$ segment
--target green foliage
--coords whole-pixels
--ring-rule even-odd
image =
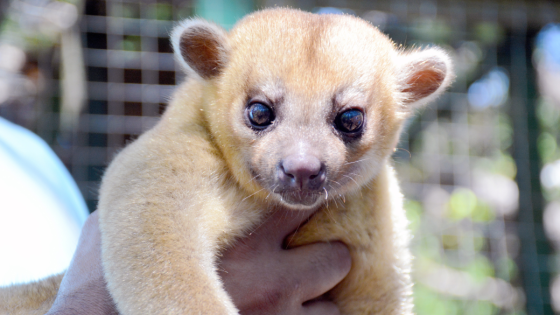
[[[416,284],[414,288],[415,311],[417,315],[460,315],[459,303],[457,301],[450,299],[445,299],[444,297],[430,289],[420,284]]]
[[[495,174],[499,174],[511,179],[515,179],[517,171],[517,167],[515,162],[513,158],[507,153],[498,151],[491,157],[481,158],[476,161],[476,168],[483,171]]]
[[[458,249],[460,244],[459,239],[459,237],[455,234],[443,234],[441,237],[441,241],[444,249]]]
[[[543,129],[547,130],[556,134],[558,130],[559,126],[560,114],[560,108],[551,103],[546,100],[541,98],[538,102],[536,112],[539,123]]]
[[[558,148],[558,144],[557,135],[560,134],[560,108],[544,99],[539,99],[536,112],[540,127],[541,127],[541,133],[538,138],[537,145],[538,150],[541,160],[544,164],[552,162],[560,158],[560,151]]]
[[[475,251],[478,252],[484,249],[486,245],[486,238],[481,234],[478,233],[474,233],[468,237],[471,240]]]
[[[414,33],[414,37],[427,42],[445,44],[449,42],[449,40],[453,33],[450,27],[447,22],[441,19],[424,18],[420,18],[413,23],[414,27],[410,30]]]
[[[513,142],[513,131],[511,119],[505,113],[500,113],[498,116],[497,134],[500,145],[500,149],[504,151],[510,148]]]
[[[173,8],[170,4],[166,3],[156,3],[154,8],[155,12],[155,18],[158,20],[166,20],[170,21],[173,20]]]
[[[484,301],[478,301],[475,303],[470,303],[466,308],[463,314],[466,315],[493,315],[498,313],[498,309],[492,304],[488,302]]]
[[[493,277],[495,273],[494,267],[492,263],[484,256],[479,254],[466,266],[465,270],[474,281],[480,283],[487,279],[487,277]]]
[[[412,232],[415,233],[419,228],[422,216],[423,211],[421,203],[417,201],[407,200],[406,199],[404,206],[406,213],[406,215],[409,221],[409,227]]]
[[[486,240],[482,235],[478,235],[475,233],[470,234],[461,233],[454,230],[455,233],[441,234],[441,242],[444,249],[448,249],[457,250],[463,247],[472,247],[477,253],[486,247]]]
[[[515,161],[512,156],[508,154],[500,151],[495,160],[495,167],[494,169],[495,173],[503,175],[511,179],[515,179],[517,172],[517,167]]]
[[[56,0],[56,1],[69,3],[77,6],[78,5],[83,1],[77,0]]]
[[[550,202],[552,201],[556,201],[560,200],[560,189],[557,187],[547,189],[543,187],[543,191],[542,192],[544,197],[546,201]]]
[[[477,199],[477,203],[471,217],[472,221],[477,222],[490,222],[494,220],[495,219],[495,215],[493,210],[491,206],[487,203],[479,199]]]
[[[490,206],[486,203],[478,199],[476,195],[470,189],[464,188],[456,188],[449,199],[447,215],[451,220],[457,221],[469,218],[473,221],[478,222],[488,222],[494,220],[494,214]]]
[[[450,198],[448,205],[448,217],[453,220],[461,220],[470,217],[476,207],[477,202],[477,198],[475,194],[469,189],[463,188],[457,188],[453,193]]]
[[[13,44],[20,47],[26,51],[41,51],[45,49],[48,49],[54,45],[58,40],[57,34],[52,32],[39,32],[31,31],[28,29],[22,28],[18,21],[8,16],[1,22],[0,29],[1,38],[2,42]]]
[[[125,35],[127,36],[123,36],[122,47],[123,50],[128,51],[140,51],[141,49],[141,38],[140,36],[130,35]]]
[[[496,45],[503,41],[505,37],[505,30],[500,24],[491,22],[481,22],[474,26],[474,34],[477,39],[484,44],[489,45]]]
[[[415,314],[420,315],[491,315],[498,314],[498,310],[494,305],[489,302],[483,301],[466,301],[457,299],[447,298],[441,294],[440,294],[425,286],[417,284],[414,288]],[[514,311],[506,314],[510,315],[524,315],[524,312]]]
[[[437,262],[441,261],[440,254],[440,250],[442,246],[439,239],[435,235],[429,234],[425,234],[420,240],[415,249],[415,253],[417,257],[416,263],[421,264],[425,260],[435,261]]]
[[[122,16],[126,18],[132,18],[136,19],[140,18],[140,11],[139,6],[138,4],[128,3],[123,3],[122,6]]]
[[[499,260],[496,264],[496,275],[497,277],[506,281],[509,281],[516,278],[518,274],[518,268],[515,262],[509,257],[503,257],[503,258]]]
[[[558,157],[558,150],[556,138],[548,132],[542,132],[539,136],[537,140],[537,146],[539,154],[543,163],[549,163],[555,161]]]

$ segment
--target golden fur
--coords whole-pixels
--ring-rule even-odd
[[[5,315],[14,315],[18,314],[33,315],[43,315],[50,309],[56,297],[63,275],[62,273],[42,280],[26,284],[13,285],[13,286],[5,288],[0,288],[0,314]]]
[[[318,208],[316,215],[289,240],[290,247],[320,241],[340,240],[348,245],[352,256],[352,268],[349,274],[329,295],[338,305],[342,314],[412,314],[409,238],[400,189],[388,159],[396,146],[403,122],[416,109],[436,97],[448,86],[453,74],[447,54],[436,48],[406,52],[396,48],[388,38],[366,22],[351,16],[329,15],[320,16],[290,9],[276,9],[257,12],[243,19],[228,33],[215,25],[198,19],[185,21],[174,30],[172,38],[176,54],[188,74],[187,80],[179,86],[159,124],[122,151],[109,166],[102,183],[99,204],[103,259],[108,286],[121,314],[238,314],[216,273],[216,260],[219,252],[247,233],[272,211]],[[275,193],[273,176],[287,151],[315,155],[326,165],[327,179],[323,190],[306,195],[300,206],[291,195]],[[334,116],[348,108],[358,108],[365,113],[364,130],[358,141],[345,140],[333,127]],[[266,132],[256,132],[246,125],[245,111],[251,100],[273,103],[278,118]]]

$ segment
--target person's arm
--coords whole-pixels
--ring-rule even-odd
[[[69,267],[61,283],[56,299],[47,315],[60,315],[81,314],[85,315],[118,314],[113,301],[106,287],[106,283],[103,276],[103,271],[101,261],[101,242],[97,212],[93,212],[88,218],[83,226],[77,248]]]
[[[239,241],[231,248],[224,252],[219,264],[219,271],[224,283],[225,288],[242,314],[338,314],[338,310],[332,302],[319,298],[342,280],[350,270],[351,263],[349,251],[343,243],[318,243],[287,250],[282,247],[285,238],[309,218],[311,212],[290,212],[276,212],[252,233]],[[62,283],[57,297],[48,315],[82,314],[87,315],[118,314],[106,287],[101,264],[100,237],[97,214],[93,212],[84,225],[76,253]]]

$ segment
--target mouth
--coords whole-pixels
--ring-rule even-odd
[[[325,193],[321,191],[290,190],[277,193],[280,198],[280,201],[286,205],[292,208],[302,208],[306,209],[311,208],[318,205],[320,201],[324,199]]]

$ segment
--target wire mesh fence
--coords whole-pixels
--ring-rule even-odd
[[[0,109],[1,115],[33,129],[50,143],[69,168],[78,183],[91,211],[96,207],[99,182],[105,168],[115,153],[157,122],[175,85],[184,78],[174,61],[168,38],[175,21],[197,14],[218,21],[228,28],[240,16],[254,9],[272,6],[290,6],[313,12],[352,14],[366,19],[388,34],[399,45],[409,46],[440,45],[452,54],[457,72],[455,83],[447,94],[409,122],[393,160],[407,198],[406,207],[414,234],[413,247],[416,258],[414,272],[416,313],[421,314],[544,314],[560,313],[560,302],[551,298],[551,281],[560,265],[545,234],[542,221],[545,204],[555,200],[554,190],[546,190],[543,198],[539,176],[541,164],[552,162],[558,157],[541,158],[548,147],[542,137],[542,125],[555,126],[548,119],[556,109],[539,97],[533,57],[536,37],[542,27],[558,18],[558,6],[549,2],[443,1],[361,1],[355,0],[323,1],[181,1],[97,0],[84,2],[80,26],[86,75],[87,96],[73,132],[66,132],[61,126],[61,99],[59,74],[60,54],[56,48],[43,50],[28,62],[29,74],[35,69],[47,77],[49,88],[29,99],[8,100]],[[554,129],[547,131],[554,139],[560,134]]]

